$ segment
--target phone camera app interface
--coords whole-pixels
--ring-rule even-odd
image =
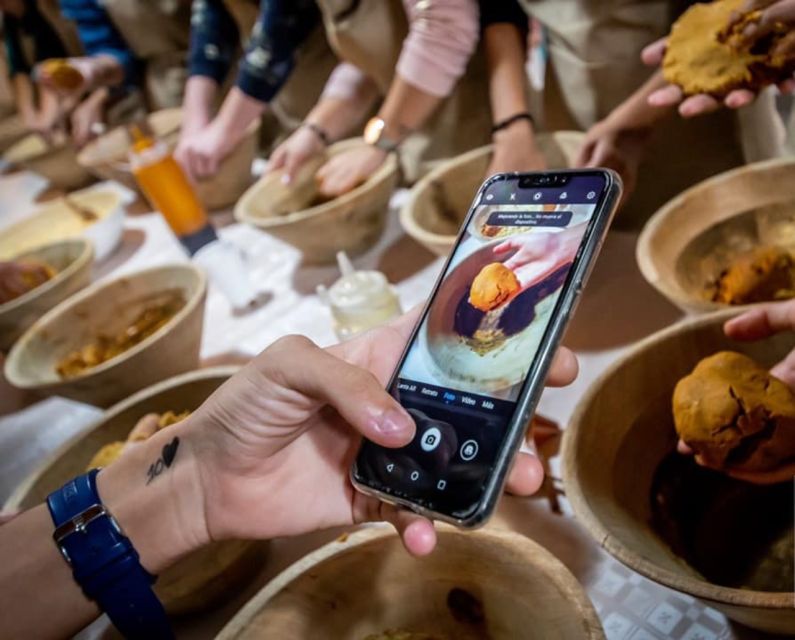
[[[516,180],[496,181],[485,190],[468,221],[467,228],[450,261],[435,296],[404,359],[391,391],[413,417],[418,428],[414,441],[403,449],[391,450],[366,442],[357,463],[357,473],[375,488],[455,517],[466,517],[468,509],[477,504],[502,445],[508,425],[574,259],[606,185],[602,176],[587,174],[564,180],[549,180],[541,184],[535,177],[530,185]]]

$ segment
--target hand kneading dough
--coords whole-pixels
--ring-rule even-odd
[[[519,291],[520,283],[513,272],[501,263],[493,263],[484,267],[473,280],[470,291],[469,303],[475,308],[485,312],[493,310]]]
[[[704,465],[716,469],[730,468],[745,471],[758,472],[774,470],[795,456],[795,394],[785,383],[772,376],[767,370],[745,355],[726,350],[701,360],[691,374],[680,380],[673,393],[673,413],[676,430],[680,438],[700,456]]]
[[[737,35],[737,30],[745,27],[748,23],[757,21],[760,15],[758,11],[745,14],[736,26],[729,27],[733,13],[742,11],[746,0],[716,0],[711,3],[698,3],[689,8],[675,23],[672,27],[663,64],[664,77],[670,83],[680,86],[686,95],[705,93],[720,98],[724,97],[732,90],[744,88],[756,91],[769,84],[789,78],[795,69],[795,59],[775,53],[782,38],[788,37],[786,31],[775,30],[771,37],[749,48]]]

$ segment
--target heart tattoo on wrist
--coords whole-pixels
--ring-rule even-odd
[[[174,462],[180,442],[179,437],[175,437],[172,441],[164,446],[158,459],[150,465],[147,471],[147,479],[146,484],[149,484],[171,466]]]

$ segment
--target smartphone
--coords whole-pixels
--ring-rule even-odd
[[[609,170],[570,170],[549,172],[496,174],[488,179],[478,191],[455,244],[387,388],[414,419],[418,430],[412,442],[401,449],[389,449],[364,440],[351,471],[351,479],[357,490],[433,518],[470,528],[484,523],[495,509],[509,470],[541,394],[550,364],[604,239],[621,194],[621,178]]]

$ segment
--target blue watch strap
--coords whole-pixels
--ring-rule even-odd
[[[72,568],[74,578],[89,598],[97,602],[125,638],[144,638],[169,639],[174,637],[163,607],[151,588],[156,578],[144,569],[130,540],[125,536],[112,516],[102,505],[96,486],[97,469],[76,478],[48,496],[47,503],[56,529],[53,537],[62,554]]]

